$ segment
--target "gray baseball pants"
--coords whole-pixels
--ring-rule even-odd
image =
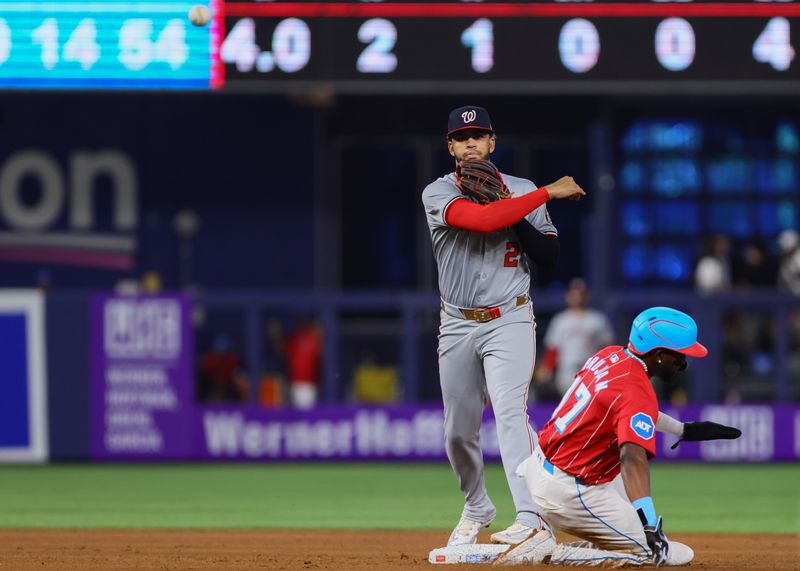
[[[466,499],[463,515],[473,520],[487,523],[494,519],[496,510],[487,492],[484,477],[484,466],[479,435],[483,411],[489,399],[494,410],[499,447],[504,468],[517,513],[516,521],[534,527],[539,527],[538,510],[522,478],[516,475],[516,468],[533,453],[536,434],[530,427],[527,411],[527,397],[535,360],[535,323],[532,307],[529,303],[511,309],[494,320],[483,323],[465,319],[454,306],[444,305],[440,313],[439,356],[440,380],[444,405],[444,424],[447,454]]]

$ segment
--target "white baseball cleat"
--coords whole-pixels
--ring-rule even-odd
[[[495,533],[491,535],[491,542],[497,544],[517,545],[530,537],[537,529],[520,523],[515,523],[506,529]]]
[[[670,566],[678,566],[687,565],[694,559],[694,552],[690,546],[674,541],[669,541],[669,554],[667,560],[663,565]]]
[[[555,549],[557,545],[555,538],[551,531],[547,529],[535,530],[532,536],[499,556],[492,565],[500,566],[526,564],[534,564],[546,562]]]
[[[482,527],[487,527],[491,524],[491,520],[487,522],[481,522],[470,519],[463,515],[449,537],[447,545],[450,546],[476,544],[479,531]]]

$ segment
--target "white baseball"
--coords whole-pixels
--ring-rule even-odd
[[[209,22],[210,18],[210,11],[206,6],[202,5],[196,5],[191,8],[189,12],[188,17],[191,23],[196,26],[205,26]]]

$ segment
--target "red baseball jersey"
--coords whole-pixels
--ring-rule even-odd
[[[538,434],[539,445],[545,457],[556,467],[579,478],[583,482],[593,485],[613,480],[620,471],[620,447],[627,442],[638,444],[646,450],[649,459],[655,455],[655,425],[658,413],[658,403],[643,362],[619,346],[608,346],[587,360],[550,419]]]

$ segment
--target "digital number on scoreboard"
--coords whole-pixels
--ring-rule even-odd
[[[115,89],[222,89],[236,91],[281,92],[294,89],[329,87],[341,92],[446,93],[454,89],[511,93],[562,92],[678,92],[692,86],[696,92],[727,92],[800,93],[797,53],[800,4],[793,2],[691,2],[544,1],[540,2],[464,1],[415,2],[411,1],[199,1],[210,8],[211,23],[193,27],[187,13],[197,0],[170,2],[159,0],[116,2],[111,0],[28,2],[0,1],[0,88]]]
[[[208,89],[213,84],[212,45],[209,27],[198,28],[191,25],[186,17],[192,2],[132,1],[127,2],[54,0],[46,2],[18,2],[0,1],[0,88],[106,88],[110,89],[167,88]]]
[[[800,22],[800,4],[780,2],[542,2],[532,3],[468,2],[432,3],[394,2],[346,3],[306,2],[232,2],[225,5],[225,33],[219,50],[228,86],[238,87],[267,80],[266,88],[283,88],[286,82],[328,82],[357,91],[379,86],[389,89],[449,90],[456,82],[480,89],[480,85],[559,90],[567,82],[579,88],[590,88],[594,84],[623,90],[636,82],[654,87],[692,82],[700,84],[793,83],[798,81],[795,28]]]

